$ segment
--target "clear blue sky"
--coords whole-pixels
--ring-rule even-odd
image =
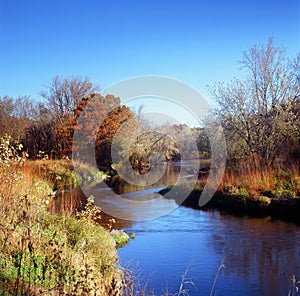
[[[45,85],[49,85],[52,77],[58,74],[67,77],[73,75],[88,76],[94,83],[98,83],[103,88],[122,79],[142,75],[161,75],[173,77],[189,84],[203,93],[206,85],[211,85],[217,81],[228,81],[234,76],[238,76],[238,63],[243,51],[256,43],[265,43],[270,35],[274,35],[276,44],[284,46],[288,49],[288,53],[292,55],[300,51],[300,0],[213,1],[143,0],[71,1],[67,0],[0,0],[0,96],[7,95],[11,96],[26,95],[36,98]]]

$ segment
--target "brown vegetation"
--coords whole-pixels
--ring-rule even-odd
[[[87,207],[76,219],[68,216],[51,215],[47,209],[51,203],[53,180],[50,173],[48,179],[44,177],[46,171],[40,166],[34,168],[33,164],[26,166],[25,156],[19,156],[19,150],[20,146],[16,147],[11,146],[8,138],[2,138],[0,145],[0,244],[1,251],[0,258],[0,292],[4,295],[114,295],[122,295],[122,272],[117,263],[117,255],[115,251],[115,244],[107,231],[102,227],[95,224],[91,218],[96,213],[92,207]]]

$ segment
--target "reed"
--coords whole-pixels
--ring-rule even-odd
[[[263,167],[259,169],[248,171],[244,171],[238,168],[232,169],[226,169],[224,176],[218,190],[224,193],[231,193],[237,195],[262,196],[277,197],[283,197],[294,198],[300,196],[300,176],[299,169],[295,164],[289,167],[280,169],[271,167]]]

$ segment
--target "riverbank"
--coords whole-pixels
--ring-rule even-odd
[[[215,209],[226,212],[233,215],[240,216],[266,217],[269,216],[273,218],[295,223],[295,224],[300,225],[300,198],[275,197],[261,196],[253,196],[249,195],[245,196],[241,196],[217,191],[208,203],[201,207],[199,205],[199,199],[203,189],[194,189],[185,200],[181,203],[183,206],[201,210],[206,210]],[[169,187],[159,191],[160,194],[164,195],[172,189]],[[174,196],[174,200],[179,203],[180,198]]]
[[[119,264],[115,241],[107,229],[97,224],[93,219],[101,214],[97,208],[92,206],[91,202],[86,204],[82,211],[71,215],[51,214],[49,209],[54,199],[53,190],[76,187],[76,183],[70,162],[56,161],[49,161],[27,162],[25,155],[20,156],[19,147],[11,147],[8,141],[1,140],[0,145],[0,246],[0,295],[101,295],[105,296],[116,295],[122,295],[123,271]]]

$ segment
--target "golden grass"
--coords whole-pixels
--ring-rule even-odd
[[[266,167],[259,170],[256,170],[244,172],[238,169],[233,170],[227,169],[226,170],[219,188],[220,191],[224,192],[228,192],[236,194],[243,193],[247,193],[252,196],[257,196],[267,194],[276,197],[300,197],[300,176],[298,167],[295,165],[285,169],[277,169],[270,167]]]
[[[33,162],[28,162],[22,157],[18,157],[18,152],[6,142],[0,142],[0,255],[0,293],[4,295],[101,295],[119,295],[121,288],[121,278],[122,274],[117,264],[117,257],[113,240],[104,228],[87,219],[83,220],[65,216],[52,215],[47,211],[53,197],[51,193],[54,185],[52,174],[44,174],[50,170],[45,169],[44,164],[40,163],[36,166]],[[48,167],[56,166],[57,171],[59,162],[49,162]],[[86,213],[85,218],[90,216]]]

